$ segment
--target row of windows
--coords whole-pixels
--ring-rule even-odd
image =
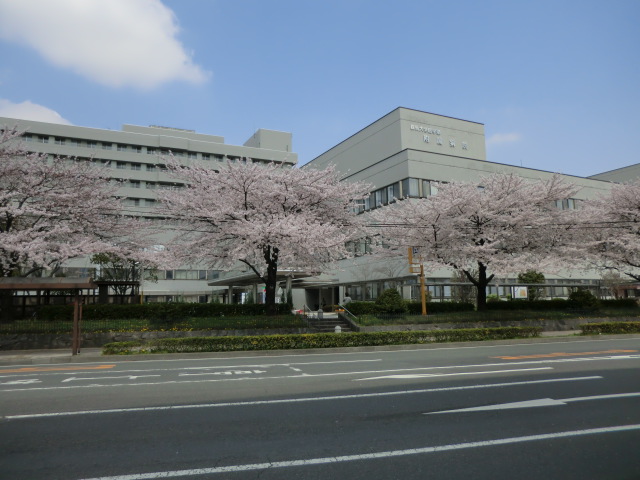
[[[424,198],[438,194],[438,183],[448,183],[415,178],[408,178],[403,180],[376,190],[370,193],[369,197],[365,199],[357,208],[357,212],[360,213],[386,205],[394,202],[398,199],[407,198]],[[563,210],[571,210],[578,209],[580,200],[569,198],[570,199],[559,200],[555,202],[557,208]],[[477,187],[482,190],[485,187]]]
[[[144,147],[136,145],[125,144],[106,142],[99,142],[91,140],[84,140],[72,138],[58,137],[53,137],[55,144],[63,146],[85,147],[91,149],[116,150],[120,152],[145,153],[151,155],[167,155],[172,154],[176,157],[180,157],[192,159],[199,159],[207,161],[212,160],[221,162],[226,160],[235,161],[239,161],[245,163],[250,160],[246,157],[229,155],[205,153],[196,152],[181,150],[174,150],[162,149],[151,147]],[[27,134],[22,135],[25,142],[36,142],[46,144],[50,143],[50,137],[45,135]],[[269,163],[269,160],[252,159],[252,163]]]
[[[413,198],[428,197],[437,193],[437,183],[430,180],[412,178],[408,178],[384,187],[374,191],[358,206],[358,213],[360,213],[392,203],[396,200],[409,197]]]
[[[159,279],[172,280],[214,280],[219,278],[219,271],[215,270],[164,270],[159,272]]]

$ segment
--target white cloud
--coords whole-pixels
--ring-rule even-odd
[[[492,135],[486,139],[486,143],[487,147],[492,146],[501,145],[501,144],[518,142],[522,139],[522,135],[518,133],[498,133]]]
[[[19,119],[71,125],[71,123],[55,111],[44,106],[33,103],[29,100],[19,103],[14,103],[5,99],[0,99],[0,116]]]
[[[113,87],[132,86],[144,89],[152,88],[167,82],[178,80],[202,84],[210,75],[193,62],[191,57],[176,38],[179,28],[174,12],[157,0],[0,0],[0,37],[32,47],[47,60],[58,67],[67,68],[96,82]]]

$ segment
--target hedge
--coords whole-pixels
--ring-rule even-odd
[[[427,302],[427,311],[430,313],[442,313],[466,311],[474,311],[474,305],[470,303],[452,302]],[[364,315],[372,315],[384,313],[374,302],[354,301],[347,304],[347,309],[353,314],[357,316]],[[422,310],[422,306],[421,302],[406,302],[409,314],[421,314]]]
[[[614,322],[592,323],[580,325],[581,333],[583,335],[615,334],[619,334],[640,333],[640,321],[630,321],[626,322]]]
[[[542,327],[504,327],[498,328],[458,329],[445,330],[388,332],[303,334],[285,335],[202,337],[171,338],[151,340],[144,343],[140,341],[111,343],[103,346],[103,355],[142,353],[174,353],[221,352],[255,350],[273,350],[323,348],[377,346],[436,343],[441,342],[474,341],[538,337],[542,331]]]
[[[603,307],[613,309],[621,309],[638,308],[638,305],[634,299],[603,300],[599,300],[596,306],[585,306],[582,302],[562,299],[551,299],[549,300],[537,300],[533,301],[523,300],[499,301],[487,303],[487,310],[530,310],[534,311],[567,310],[596,310]]]
[[[228,304],[206,303],[173,303],[156,303],[125,305],[115,304],[91,304],[83,306],[83,318],[87,320],[109,320],[126,318],[131,319],[156,319],[160,320],[173,319],[181,319],[193,317],[236,316],[266,315],[266,304]],[[73,317],[73,305],[46,305],[39,308],[37,314],[39,319],[56,320],[65,320]],[[287,314],[292,312],[288,304],[277,304],[277,314]]]

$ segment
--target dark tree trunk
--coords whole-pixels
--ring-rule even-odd
[[[487,308],[487,299],[486,288],[494,277],[493,274],[487,277],[487,266],[478,261],[478,277],[477,279],[472,276],[470,272],[463,270],[463,272],[471,282],[475,285],[477,294],[476,297],[477,311],[485,311]]]
[[[265,259],[267,266],[267,271],[265,279],[265,303],[267,315],[277,315],[276,299],[277,279],[278,258],[279,248],[268,246],[263,248],[264,259]]]
[[[13,290],[0,290],[0,321],[4,322],[8,322],[14,319],[13,312]]]

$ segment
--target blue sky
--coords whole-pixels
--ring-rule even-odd
[[[640,162],[640,0],[520,0],[393,0],[304,0],[0,0],[0,116],[15,116],[117,130],[124,124],[173,126],[223,136],[229,144],[242,144],[259,128],[290,131],[302,165],[398,106],[484,123],[489,161],[586,176]]]

